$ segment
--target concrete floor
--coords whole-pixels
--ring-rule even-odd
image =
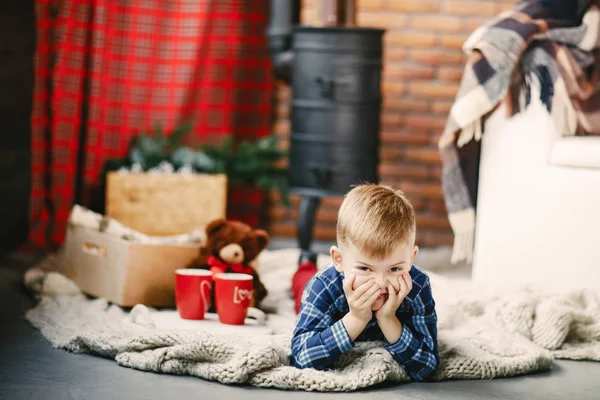
[[[600,399],[600,363],[563,361],[557,361],[551,371],[521,377],[488,381],[449,381],[433,383],[414,383],[398,385],[384,385],[354,393],[332,394],[297,392],[285,393],[281,390],[231,386],[205,381],[192,377],[173,376],[142,372],[118,366],[114,361],[86,355],[74,354],[55,349],[23,318],[23,313],[35,303],[21,284],[22,273],[31,263],[31,259],[11,256],[0,256],[0,370],[0,400],[75,399],[149,399],[164,400],[170,398],[179,399],[218,399],[235,398],[263,400],[279,399],[283,396],[314,399],[351,398],[367,395],[374,400],[387,399],[573,399]],[[428,253],[428,257],[441,258],[441,254]]]

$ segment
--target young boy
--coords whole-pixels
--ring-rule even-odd
[[[309,282],[304,291],[301,309],[292,339],[292,363],[299,368],[331,369],[339,356],[353,347],[356,341],[381,340],[385,342],[384,347],[414,380],[421,381],[430,378],[438,367],[439,355],[437,340],[437,317],[428,276],[413,264],[418,251],[415,241],[416,230],[414,209],[401,192],[383,185],[368,184],[355,187],[346,196],[339,210],[337,225],[337,246],[332,246],[330,250],[333,265],[317,273]]]

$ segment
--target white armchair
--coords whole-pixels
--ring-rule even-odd
[[[473,280],[482,283],[508,287],[533,283],[548,289],[565,291],[576,288],[589,287],[600,293],[600,137],[563,137],[556,130],[549,114],[540,102],[536,101],[520,114],[506,120],[504,109],[499,109],[488,119],[482,141],[473,272]]]

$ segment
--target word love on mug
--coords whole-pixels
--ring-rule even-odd
[[[225,324],[240,325],[244,324],[253,295],[253,276],[248,274],[234,273],[221,273],[215,275],[214,279],[215,283],[215,294],[216,308],[220,322]]]
[[[244,300],[252,301],[253,291],[252,289],[240,289],[237,285],[234,289],[233,298],[233,303],[236,304],[241,304]]]

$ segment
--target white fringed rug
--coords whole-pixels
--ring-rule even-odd
[[[275,312],[268,317],[266,325],[235,327],[220,325],[213,314],[205,321],[181,321],[174,311],[155,311],[139,305],[127,312],[100,299],[88,300],[70,280],[53,271],[59,258],[51,255],[40,265],[27,271],[24,284],[39,297],[39,305],[27,312],[26,317],[55,347],[78,353],[88,353],[113,359],[120,365],[145,371],[190,375],[227,384],[240,384],[287,389],[322,391],[351,391],[386,381],[403,382],[411,380],[379,343],[360,343],[351,351],[343,355],[335,369],[330,371],[300,370],[289,366],[290,339],[295,320],[292,300],[288,293],[298,256],[298,250],[264,251],[259,260],[261,277],[270,292],[268,300]],[[563,295],[545,293],[537,289],[523,288],[499,294],[488,288],[477,288],[467,281],[450,279],[430,273],[439,320],[438,326],[441,364],[434,379],[487,379],[519,375],[550,368],[554,358],[600,360],[600,300],[592,292],[578,291]],[[324,255],[318,260],[321,268],[329,261]]]

